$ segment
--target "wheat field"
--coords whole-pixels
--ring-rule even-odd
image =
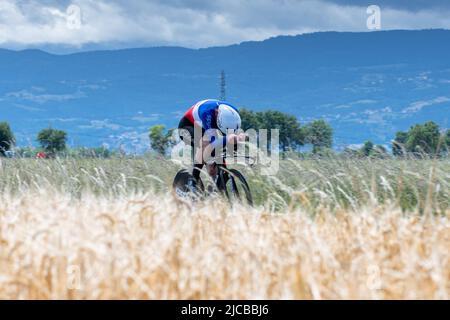
[[[170,183],[179,166],[165,159],[149,157],[145,158],[35,160],[27,159],[2,159],[0,163],[0,299],[450,299],[450,162],[446,160],[379,160],[361,159],[283,160],[277,176],[262,176],[256,169],[244,168],[257,203],[253,208],[237,205],[231,206],[225,200],[218,198],[196,203],[176,201],[170,189]]]

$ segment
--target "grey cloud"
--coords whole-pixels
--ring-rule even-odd
[[[379,6],[383,8],[387,8],[404,9],[410,11],[416,11],[420,10],[429,9],[450,8],[450,2],[447,0],[375,0],[370,3]],[[368,1],[364,0],[326,0],[329,2],[335,3],[341,5],[353,5],[364,6],[368,4]]]
[[[180,45],[190,47],[203,47],[236,43],[249,40],[261,40],[282,34],[290,35],[308,32],[333,30],[340,31],[366,31],[367,2],[351,0],[249,0],[245,1],[237,0],[154,0],[150,1],[134,0],[117,0],[113,1],[99,0],[47,1],[28,0],[24,1],[2,0],[0,4],[0,45],[8,47],[55,45],[71,46],[77,48],[94,44],[102,45],[109,48],[118,47],[152,45]],[[427,1],[428,6],[418,0],[405,2],[401,1],[389,1],[390,5],[384,1],[373,1],[382,7],[382,29],[450,28],[450,6],[440,1]],[[66,9],[69,4],[78,5],[81,10],[81,29],[68,29]]]

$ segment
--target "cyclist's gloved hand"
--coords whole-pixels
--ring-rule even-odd
[[[227,144],[232,145],[232,144],[236,144],[240,142],[244,142],[246,138],[246,135],[244,133],[241,133],[237,134],[231,134],[227,135]]]

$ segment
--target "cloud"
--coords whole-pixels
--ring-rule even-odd
[[[345,147],[352,150],[357,150],[361,149],[364,145],[365,144],[350,144]]]
[[[450,8],[450,4],[448,0],[377,0],[372,2],[373,3],[383,8],[406,9],[412,11],[416,11],[426,9],[443,9]],[[368,3],[366,0],[328,0],[331,2],[343,5],[364,5]]]
[[[421,111],[424,107],[433,106],[431,105],[441,104],[446,102],[450,102],[450,98],[443,96],[430,100],[424,101],[417,101],[413,103],[411,103],[409,107],[403,109],[401,113],[415,113]]]
[[[81,118],[49,118],[51,119],[47,119],[47,121],[56,122],[61,122],[65,123],[70,122],[77,122],[85,120]]]
[[[152,114],[148,116],[144,116],[140,114],[140,115],[132,117],[131,120],[142,123],[150,123],[155,121],[162,117],[161,116],[160,114]]]
[[[20,109],[27,111],[34,112],[44,111],[43,110],[43,109],[38,108],[24,105],[20,104],[13,104],[14,107]]]
[[[122,148],[127,152],[136,153],[143,153],[149,149],[148,137],[148,133],[144,131],[145,132],[131,131],[127,131],[117,135],[111,135],[108,140],[111,141],[111,144]]]
[[[384,107],[386,108],[378,109],[367,109],[363,111],[363,114],[370,116],[372,115],[383,114],[392,113],[392,109],[389,107]]]
[[[347,109],[353,107],[351,106],[360,105],[374,104],[378,102],[376,100],[368,99],[362,99],[360,100],[359,100],[351,102],[345,104],[341,104],[334,107],[336,109]]]
[[[82,98],[87,96],[83,92],[78,92],[71,94],[36,94],[30,91],[26,90],[21,90],[14,92],[10,92],[5,95],[5,97],[10,99],[12,98],[21,101],[31,101],[36,103],[41,104],[54,101],[59,102],[77,99]],[[37,90],[32,90],[35,91]]]
[[[0,45],[7,47],[36,47],[48,45],[67,46],[78,48],[91,45],[110,47],[144,46],[149,45],[179,45],[196,48],[217,45],[223,45],[250,40],[260,40],[282,34],[293,35],[307,32],[331,30],[342,31],[366,31],[367,4],[360,1],[290,0],[216,0],[156,0],[148,1],[132,0],[98,1],[88,0],[58,1],[54,0],[38,1],[34,0],[1,0],[0,5]],[[418,1],[412,1],[410,6],[403,1],[390,1],[391,5],[382,8],[382,29],[450,28],[450,6],[436,0],[426,7],[418,5]],[[66,11],[70,4],[80,8],[80,25],[73,23],[74,11]]]
[[[103,120],[92,120],[89,125],[82,125],[78,126],[78,128],[83,129],[96,129],[96,130],[100,129],[104,129],[117,130],[125,128],[118,124],[111,123],[109,119],[105,119]]]

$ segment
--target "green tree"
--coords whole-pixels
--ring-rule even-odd
[[[242,121],[242,129],[245,131],[249,129],[253,129],[257,130],[264,129],[268,129],[268,139],[270,139],[270,129],[279,129],[279,143],[281,151],[286,151],[289,149],[295,149],[304,144],[304,138],[303,131],[298,120],[295,116],[278,111],[271,110],[256,112],[246,109],[241,109],[240,113]]]
[[[376,145],[373,151],[372,155],[378,158],[384,158],[388,157],[388,152],[386,148],[382,145]]]
[[[374,151],[374,146],[373,142],[369,141],[366,141],[360,150],[362,155],[366,157],[368,157],[372,155]]]
[[[342,153],[343,156],[347,158],[357,158],[361,156],[360,150],[354,149],[355,148],[345,147]]]
[[[408,134],[407,132],[399,131],[398,133],[397,131],[395,138],[392,142],[392,147],[393,155],[396,156],[403,156],[406,147],[405,145],[408,138]]]
[[[406,142],[406,147],[407,151],[412,152],[431,155],[436,153],[439,142],[440,136],[439,126],[435,123],[431,121],[424,124],[417,124],[410,128]]]
[[[330,125],[326,121],[322,120],[316,120],[306,125],[305,130],[305,141],[313,145],[313,153],[318,153],[325,149],[329,149],[332,147],[333,135],[333,131]]]
[[[0,155],[4,156],[6,151],[9,151],[11,148],[15,143],[15,138],[11,129],[8,123],[6,122],[0,122]]]
[[[263,129],[279,129],[279,141],[280,149],[284,152],[290,149],[294,150],[300,146],[304,145],[304,140],[303,131],[298,120],[295,116],[291,115],[279,111],[269,110],[268,111],[257,113],[257,122],[261,125]]]
[[[445,154],[450,155],[450,129],[448,129],[445,133],[443,139],[443,148],[442,148]]]
[[[106,147],[104,146],[100,146],[102,147],[92,147],[94,148],[83,147],[76,149],[72,149],[71,155],[75,157],[88,158],[110,158],[113,154],[113,152]]]
[[[262,128],[262,124],[260,123],[259,118],[256,112],[244,108],[239,110],[239,111],[241,118],[242,123],[241,124],[242,129],[245,131],[249,129],[253,129],[258,130]]]
[[[170,145],[170,141],[172,134],[172,130],[168,130],[166,133],[165,126],[163,125],[156,125],[150,128],[150,130],[149,137],[151,141],[151,146],[153,150],[162,155],[165,155],[167,150],[168,149]]]
[[[33,158],[36,156],[37,150],[31,147],[20,147],[15,150],[17,156],[21,158]]]
[[[440,130],[438,125],[432,121],[429,121],[423,124],[417,124],[413,126],[406,132],[397,132],[396,136],[392,144],[392,148],[394,156],[402,156],[406,152],[422,155],[424,154],[429,155],[434,155],[439,151],[440,153],[444,153],[446,148],[446,142],[447,138],[444,138],[440,144],[441,135]]]
[[[372,141],[368,140],[364,144],[358,152],[360,156],[365,157],[379,158],[383,158],[387,156],[387,151],[385,147],[381,145],[375,145]]]
[[[67,135],[65,131],[49,128],[39,131],[37,139],[41,146],[50,156],[54,156],[58,152],[62,151],[66,149]]]

